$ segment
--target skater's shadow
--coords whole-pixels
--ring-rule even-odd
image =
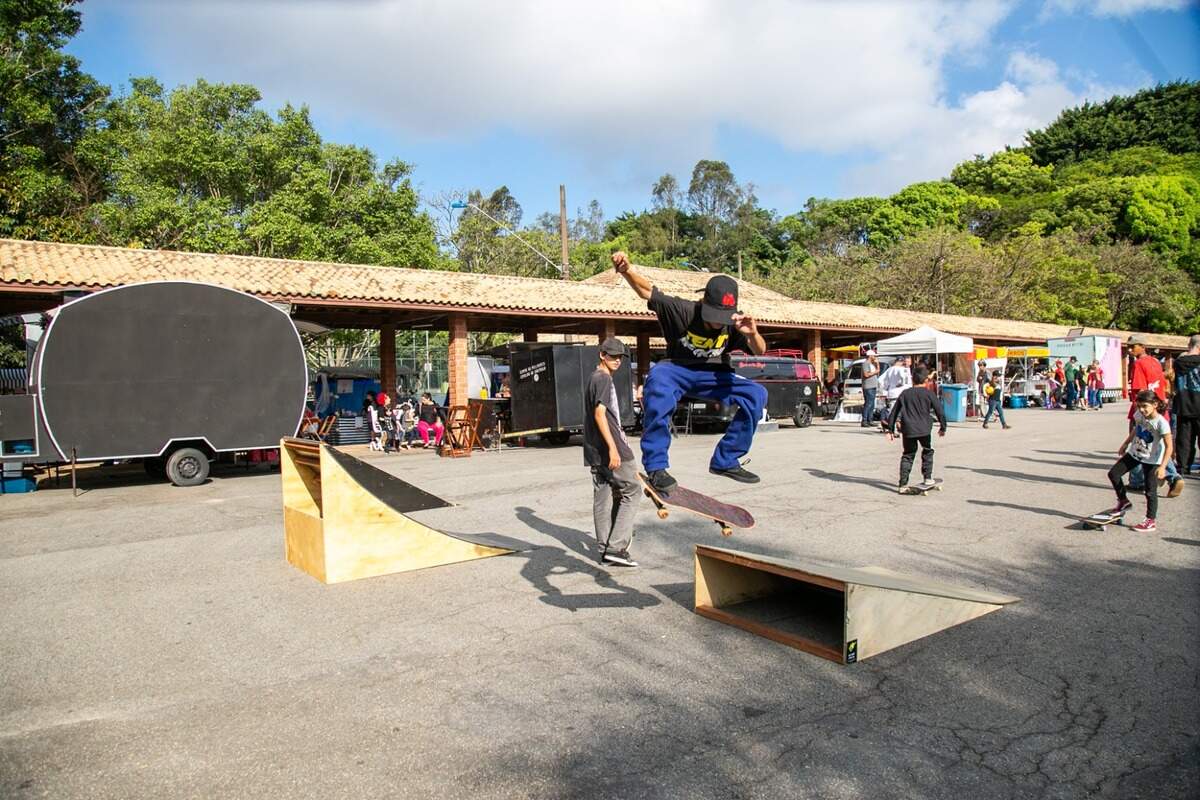
[[[988,507],[993,507],[1006,508],[1014,510],[1021,511],[1073,520],[1078,520],[1078,516],[1060,510],[996,501],[976,500],[970,499],[966,502],[970,504]]]
[[[1197,547],[1200,547],[1200,540],[1171,537],[1162,537],[1163,541],[1179,544]]]
[[[1094,452],[1072,451],[1063,451],[1041,450],[1036,449],[1031,452],[1048,455],[1065,456],[1073,456],[1079,458],[1086,458],[1099,460],[1105,462],[1111,462],[1115,460],[1115,455]]]
[[[1108,466],[1106,462],[1097,463],[1074,460],[1063,460],[1041,459],[1024,456],[1015,456],[1016,459],[1034,463],[1073,468],[1096,469],[1104,469]]]
[[[831,472],[807,467],[804,471],[817,478],[837,482],[844,482],[855,483],[874,487],[892,493],[896,492],[896,484],[877,479]]]
[[[1025,482],[1036,483],[1040,485],[1051,484],[1069,485],[1087,488],[1097,488],[1098,484],[1094,481],[1073,480],[1055,476],[1048,476],[1015,471],[986,468],[974,468],[948,464],[947,469],[969,471],[982,475],[998,478],[1003,478]]]
[[[595,563],[588,543],[592,536],[586,532],[555,524],[539,516],[530,508],[522,506],[515,509],[518,519],[527,526],[558,541],[565,549],[543,547],[528,553],[518,554],[528,559],[521,570],[521,575],[543,594],[538,598],[543,603],[573,612],[583,609],[606,608],[646,608],[658,605],[662,602],[655,596],[621,584],[604,568]],[[551,579],[559,580],[573,575],[589,575],[596,585],[604,590],[600,592],[566,594]]]

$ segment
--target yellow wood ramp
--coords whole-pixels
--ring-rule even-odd
[[[695,610],[698,614],[730,624],[793,647],[841,663],[853,663],[1019,602],[1017,598],[899,574],[881,567],[847,568],[792,561],[727,549],[695,545]]]
[[[431,528],[407,516],[408,512],[453,505],[363,461],[320,442],[286,437],[280,445],[286,556],[288,562],[327,584],[395,573],[512,553],[522,548],[520,543],[494,536],[450,534]]]

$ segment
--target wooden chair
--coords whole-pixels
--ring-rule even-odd
[[[455,405],[449,407],[446,420],[443,444],[441,455],[453,457],[468,457],[474,448],[483,448],[478,435],[478,428],[481,406]]]
[[[439,452],[441,456],[458,457],[468,457],[471,451],[470,441],[471,443],[470,433],[467,423],[469,412],[468,407],[464,405],[454,405],[449,407],[447,411],[442,446]]]

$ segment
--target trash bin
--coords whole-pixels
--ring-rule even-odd
[[[961,422],[966,419],[968,386],[964,384],[941,384],[940,391],[943,412],[948,422]]]
[[[1027,408],[1027,398],[1022,395],[1011,395],[1009,398],[1009,404],[1011,408],[1016,409]]]

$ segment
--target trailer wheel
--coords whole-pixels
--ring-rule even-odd
[[[813,412],[811,406],[804,404],[800,404],[797,408],[794,414],[793,419],[795,426],[801,428],[810,426],[812,422]]]
[[[209,460],[206,454],[197,449],[185,447],[173,452],[166,461],[166,476],[174,484],[178,486],[195,486],[205,482],[209,473]]]

